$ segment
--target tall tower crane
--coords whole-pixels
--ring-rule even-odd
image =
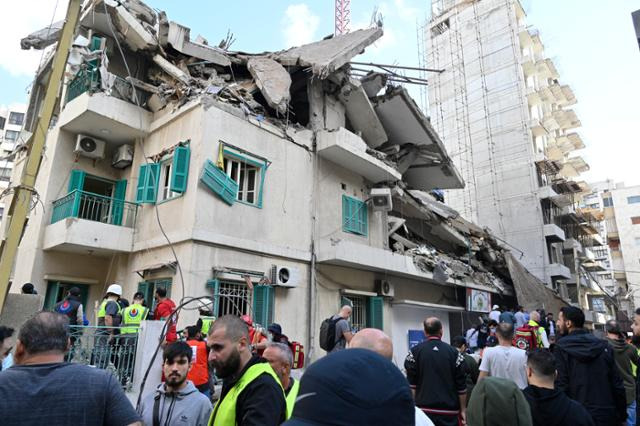
[[[350,0],[335,0],[335,31],[334,35],[338,35],[345,34],[349,32],[350,17]]]

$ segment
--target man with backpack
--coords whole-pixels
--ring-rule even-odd
[[[321,325],[320,334],[320,344],[321,348],[329,353],[345,349],[348,343],[352,340],[353,334],[350,328],[348,321],[351,315],[352,309],[349,305],[343,305],[338,314],[324,320]]]
[[[535,335],[537,340],[537,344],[536,347],[549,348],[549,344],[546,332],[544,328],[540,324],[540,314],[537,310],[530,313],[530,319],[528,325],[535,331]]]

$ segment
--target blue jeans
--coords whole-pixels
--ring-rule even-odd
[[[627,415],[628,413],[627,422],[627,426],[635,426],[636,424],[636,401],[634,401],[629,405],[627,407]]]

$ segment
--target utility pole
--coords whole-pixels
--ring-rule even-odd
[[[6,238],[0,249],[0,313],[3,308],[9,288],[10,275],[31,203],[35,184],[46,140],[47,133],[59,94],[70,48],[78,21],[81,8],[82,0],[70,0],[63,30],[56,49],[51,72],[41,111],[41,115],[37,120],[33,135],[19,185],[14,187],[14,195],[8,213],[10,219]]]

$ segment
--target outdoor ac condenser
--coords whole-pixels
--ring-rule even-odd
[[[395,293],[393,284],[390,281],[386,280],[378,280],[377,283],[377,290],[379,295],[386,297],[394,297]]]
[[[88,158],[99,159],[103,159],[105,156],[105,149],[106,143],[93,137],[81,134],[77,134],[76,146],[74,152],[75,153]]]
[[[115,151],[112,162],[112,167],[119,169],[123,169],[131,165],[133,158],[133,146],[126,144],[121,146]]]
[[[391,190],[388,188],[372,188],[370,195],[370,200],[374,211],[385,211],[387,212],[392,210],[392,201]]]
[[[300,280],[299,276],[299,272],[297,268],[288,267],[284,267],[273,265],[271,271],[271,279],[272,285],[277,286],[293,288],[298,286]]]

